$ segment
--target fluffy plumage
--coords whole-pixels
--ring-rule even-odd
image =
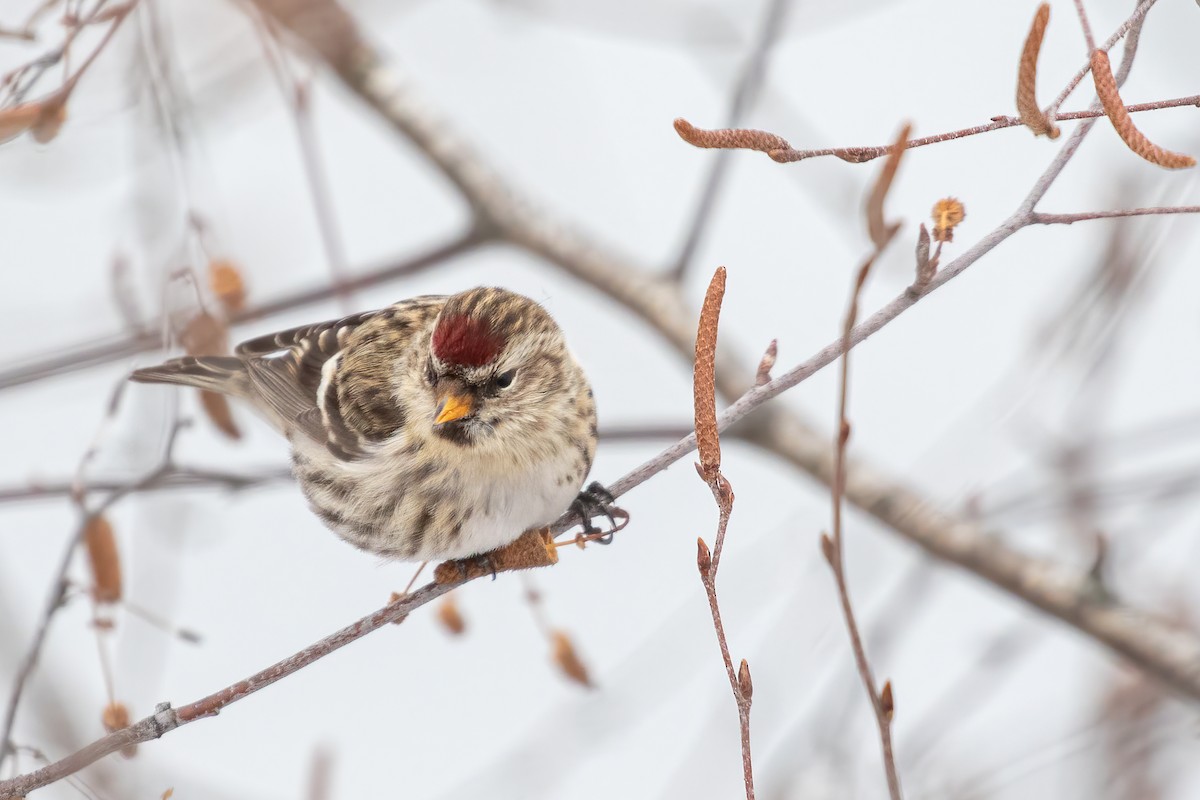
[[[592,390],[549,313],[534,301],[503,289],[480,287],[453,296],[419,296],[380,310],[260,337],[241,344],[232,357],[187,357],[132,373],[133,381],[183,384],[232,395],[253,404],[292,444],[294,473],[314,512],[341,537],[364,550],[404,560],[463,558],[503,546],[529,528],[549,523],[566,510],[584,482],[595,453],[596,427]]]

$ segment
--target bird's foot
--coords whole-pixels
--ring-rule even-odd
[[[435,568],[434,579],[438,584],[457,583],[489,575],[494,578],[498,572],[532,568],[551,565],[558,562],[558,556],[548,529],[540,528],[527,531],[508,545],[486,553],[466,558],[443,562]]]
[[[592,541],[604,545],[611,544],[614,533],[622,529],[628,524],[630,514],[615,505],[615,498],[600,482],[591,482],[576,498],[571,505],[570,511],[579,517],[583,530],[574,540],[582,547],[586,542]],[[608,530],[604,530],[593,524],[593,520],[599,517],[606,518],[609,524]]]

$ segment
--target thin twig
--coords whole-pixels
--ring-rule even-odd
[[[796,150],[781,139],[768,149],[752,145],[753,139],[743,141],[722,137],[721,144],[697,145],[725,148],[740,148],[762,150],[779,163],[789,163],[818,157],[833,156],[851,163],[863,163],[885,155],[890,151],[891,146],[865,146]],[[993,118],[989,123],[939,134],[911,139],[906,144],[907,148],[912,149],[990,132],[1024,125],[1020,117],[1006,116],[1001,115]],[[1200,94],[1172,99],[1124,106],[1128,112],[1134,113],[1186,106],[1200,106]],[[1055,120],[1071,120],[1092,119],[1104,115],[1104,110],[1081,110],[1056,115]],[[703,133],[723,134],[730,133],[755,133],[774,136],[765,132],[742,129],[719,131],[706,131],[691,126],[693,130]]]
[[[151,332],[120,337],[98,345],[83,344],[68,349],[66,353],[37,360],[0,374],[0,390],[133,356],[161,348],[161,337]],[[492,240],[494,235],[481,226],[475,226],[456,238],[414,255],[365,272],[347,281],[343,286],[348,291],[357,291],[421,272],[476,249]],[[229,320],[231,325],[250,323],[296,308],[325,301],[336,295],[337,289],[332,284],[323,285],[295,292],[233,314]],[[154,330],[162,326],[162,320],[151,320],[147,325],[147,330]]]
[[[1082,0],[1074,0],[1075,5],[1080,22],[1089,55],[1096,50],[1095,43],[1090,23]]]
[[[215,716],[226,707],[306,667],[338,649],[402,617],[463,584],[441,584],[433,582],[369,615],[283,660],[244,679],[179,708],[172,708],[169,703],[160,703],[153,714],[127,727],[104,736],[78,751],[39,770],[0,782],[0,799],[21,797],[36,789],[67,777],[102,758],[129,746],[154,740],[175,729],[204,718]]]
[[[10,693],[3,724],[0,728],[0,766],[13,747],[11,738],[18,708],[25,688],[40,655],[51,623],[58,609],[62,607],[70,585],[67,575],[75,552],[81,542],[91,520],[104,512],[129,493],[157,480],[171,468],[174,444],[184,425],[177,424],[171,430],[159,465],[136,483],[113,492],[94,508],[84,510],[82,519],[68,541],[57,567],[49,598],[34,633],[34,637],[20,664]]]
[[[767,61],[771,50],[785,21],[790,0],[768,0],[767,6],[726,113],[726,127],[735,127],[754,100],[765,77]],[[730,161],[729,153],[721,152],[712,162],[691,221],[674,265],[669,274],[672,279],[678,281],[682,279],[693,258],[727,174]]]
[[[895,764],[891,732],[894,707],[890,683],[886,682],[882,690],[877,687],[853,609],[845,569],[842,509],[846,480],[846,452],[851,430],[848,414],[849,363],[850,339],[857,316],[860,295],[872,265],[880,251],[878,247],[859,269],[852,291],[843,329],[843,355],[841,361],[836,438],[834,452],[834,471],[831,487],[832,509],[832,538],[822,537],[822,550],[835,578],[839,600],[858,672],[868,696],[879,731],[882,755],[889,793],[892,800],[901,800],[902,796],[898,774]]]
[[[1141,0],[1130,17],[1126,19],[1100,48],[1107,52],[1119,41],[1132,31],[1131,40],[1126,42],[1126,62],[1131,64],[1132,60],[1129,56],[1131,44],[1136,50],[1136,39],[1140,32],[1141,23],[1147,13],[1157,0]],[[1065,87],[1045,111],[1044,113],[1052,125],[1054,120],[1068,118],[1057,113],[1058,109],[1070,94],[1089,73],[1091,66],[1091,49],[1088,54],[1088,59],[1084,66],[1074,74]],[[1118,75],[1118,86],[1124,82],[1123,76]]]
[[[1200,206],[1175,206],[1171,207],[1153,207],[1117,210],[1057,214],[1036,212],[1032,215],[1031,224],[1072,224],[1076,222],[1115,218],[1141,216],[1154,216],[1180,214],[1193,214],[1200,213]]]

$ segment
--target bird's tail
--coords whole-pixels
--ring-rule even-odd
[[[164,383],[186,385],[214,392],[241,397],[249,397],[251,385],[244,365],[239,358],[214,356],[192,357],[176,358],[158,366],[135,370],[130,376],[131,381],[147,383]]]

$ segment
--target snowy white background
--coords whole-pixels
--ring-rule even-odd
[[[716,513],[687,460],[624,498],[634,522],[611,547],[566,553],[560,566],[533,575],[553,623],[570,631],[599,688],[589,693],[559,678],[512,574],[459,592],[469,633],[451,640],[427,608],[225,711],[82,774],[103,798],[217,798],[303,798],[315,751],[332,755],[332,798],[727,798],[741,795],[737,721],[694,560],[696,535],[712,536]],[[253,304],[329,278],[288,109],[264,65],[251,26],[232,4],[159,1],[184,87],[187,160],[179,161],[156,130],[134,18],[84,81],[60,138],[43,146],[26,137],[0,147],[0,361],[7,365],[122,330],[109,279],[113,254],[128,256],[147,315],[158,313],[164,274],[198,260],[185,246],[185,180],[221,251],[244,267]],[[717,126],[764,5],[738,2],[371,2],[351,4],[363,25],[500,171],[557,214],[649,265],[669,263],[680,243],[712,154],[681,143],[670,120]],[[925,564],[913,547],[851,512],[847,563],[878,673],[894,681],[899,765],[909,797],[1064,798],[1105,796],[1098,703],[1117,673],[1109,652],[953,568]],[[953,507],[999,486],[1056,491],[1036,452],[1049,431],[1070,437],[1080,376],[1039,357],[1040,339],[1102,257],[1112,226],[1095,222],[1023,232],[854,352],[854,450]],[[215,490],[130,497],[114,510],[131,600],[204,635],[201,647],[180,643],[124,613],[111,640],[118,695],[139,719],[163,699],[183,704],[250,674],[381,605],[412,573],[357,552],[324,530],[289,483],[234,495]],[[827,491],[761,451],[730,442],[723,466],[738,495],[719,587],[732,651],[754,668],[754,758],[761,798],[884,797],[876,737],[816,539],[829,520]],[[1034,3],[794,2],[748,124],[779,132],[798,147],[887,143],[905,118],[923,135],[981,123],[1012,109],[1017,58]],[[721,333],[754,364],[768,340],[778,337],[781,367],[797,362],[836,337],[852,271],[866,249],[860,201],[877,168],[824,159],[786,166],[738,153],[690,275],[696,302],[716,264],[730,269]],[[542,262],[496,247],[353,297],[355,308],[374,308],[408,295],[499,283],[543,301],[561,323],[595,384],[603,424],[689,423],[691,369],[629,313]],[[323,75],[314,94],[319,140],[351,265],[362,270],[442,241],[466,219],[462,203],[414,151]],[[1126,431],[1192,415],[1200,403],[1197,221],[1179,216],[1130,225],[1146,273],[1138,301],[1097,404],[1100,433]],[[969,213],[947,254],[958,254],[1012,211],[1057,147],[1014,129],[910,152],[888,204],[907,224],[874,275],[863,302],[873,309],[910,283],[915,227],[939,196],[961,197]],[[0,479],[6,486],[71,475],[99,425],[108,393],[124,371],[159,357],[147,355],[0,393]],[[1168,507],[1119,501],[1104,510],[1119,594],[1143,609],[1196,601],[1200,505],[1186,496]],[[85,600],[58,614],[14,735],[56,758],[99,736],[103,686]],[[0,688],[9,686],[76,516],[65,500],[0,505]],[[1142,163],[1101,123],[1042,205],[1048,212],[1200,202],[1196,178]],[[1186,0],[1162,0],[1149,16],[1126,101],[1159,100],[1198,92],[1200,9]],[[167,426],[170,390],[138,386],[128,392],[92,476],[132,476],[153,465]],[[180,461],[249,470],[286,463],[284,442],[239,408],[246,439],[230,444],[202,420],[180,440]],[[1130,735],[1158,749],[1170,798],[1200,793],[1194,707],[1180,706]],[[1046,101],[1085,60],[1072,5],[1057,1],[1042,57],[1040,92]],[[1053,512],[997,523],[1020,546],[1083,567],[1091,556]],[[1194,474],[1200,450],[1195,426],[1107,469]],[[1194,107],[1138,116],[1149,137],[1179,151],[1200,152]],[[835,373],[827,369],[780,401],[832,429]],[[602,445],[592,477],[608,482],[666,446],[662,441]],[[332,300],[234,331],[236,339],[342,313]],[[1090,0],[1093,25],[1102,38],[1133,8],[1131,1]],[[1014,629],[1022,654],[989,670],[979,652]],[[36,47],[5,42],[0,67],[33,57]],[[32,2],[6,0],[0,16],[19,21]],[[79,796],[63,783],[34,795],[47,800]],[[947,693],[973,672],[980,681],[962,698]],[[1065,109],[1088,103],[1087,82]]]

